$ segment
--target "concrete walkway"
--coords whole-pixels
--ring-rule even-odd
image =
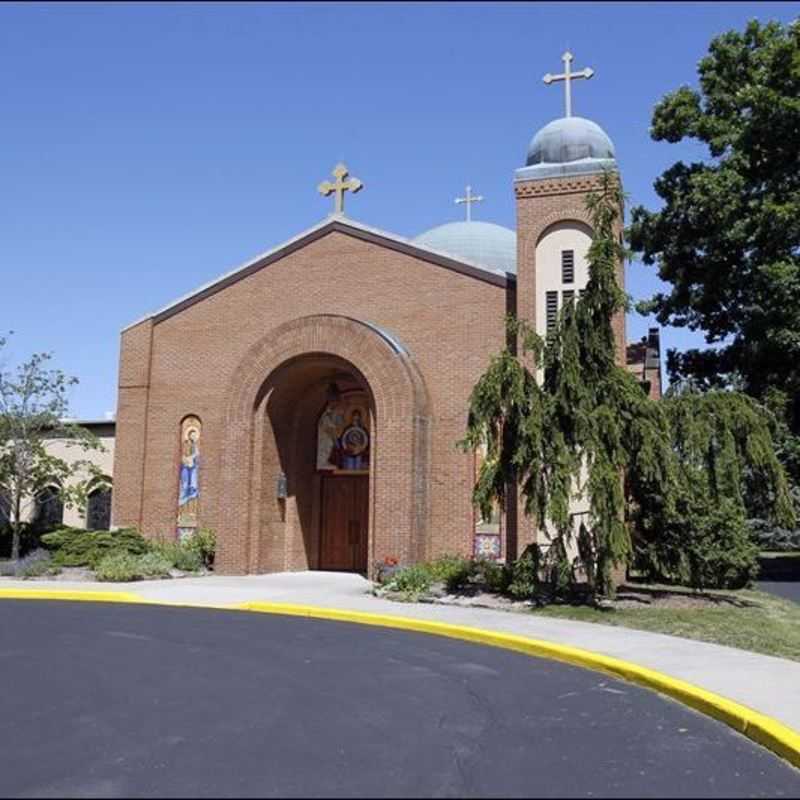
[[[239,577],[217,576],[119,584],[85,582],[0,580],[0,589],[41,589],[133,592],[144,599],[157,602],[224,607],[250,601],[293,603],[426,619],[499,631],[581,648],[632,662],[683,680],[728,698],[774,718],[800,732],[800,663],[677,637],[577,621],[549,619],[518,613],[427,604],[404,604],[373,597],[369,592],[370,584],[361,576],[342,573],[305,572]]]

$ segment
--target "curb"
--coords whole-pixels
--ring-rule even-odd
[[[472,627],[398,616],[305,605],[265,602],[248,602],[224,606],[150,601],[134,593],[69,590],[0,589],[0,599],[62,600],[92,602],[108,602],[232,610],[338,621],[431,634],[509,650],[540,658],[546,658],[603,673],[658,692],[723,723],[800,768],[800,734],[777,720],[738,703],[689,683],[631,662],[582,649],[521,636]]]
[[[0,599],[20,599],[57,600],[91,602],[132,603],[143,603],[148,602],[136,594],[128,592],[77,590],[23,589],[6,589],[0,588]]]

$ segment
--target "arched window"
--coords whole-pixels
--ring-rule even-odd
[[[87,501],[86,526],[88,530],[109,530],[111,519],[112,488],[110,483],[104,482],[91,489],[88,495]]]
[[[181,538],[191,535],[197,530],[199,523],[200,487],[200,454],[202,426],[201,420],[197,416],[191,415],[184,418],[181,423],[180,436],[179,489],[177,523],[178,534]]]
[[[58,487],[54,486],[48,486],[37,495],[35,505],[32,526],[37,532],[41,532],[54,529],[63,523],[64,508]]]

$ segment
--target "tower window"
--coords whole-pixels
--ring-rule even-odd
[[[563,250],[561,253],[562,281],[564,283],[574,283],[574,250]]]
[[[558,291],[548,291],[546,294],[546,334],[549,335],[554,329],[556,324],[558,312]]]

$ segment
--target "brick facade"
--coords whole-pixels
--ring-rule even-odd
[[[316,416],[320,413],[324,387],[333,371],[347,376],[370,393],[374,418],[370,492],[370,563],[391,556],[406,562],[450,552],[469,553],[473,542],[472,458],[455,447],[463,434],[469,393],[490,359],[502,346],[510,283],[499,275],[424,256],[365,235],[334,221],[302,244],[189,303],[128,328],[122,335],[113,524],[137,526],[150,537],[175,536],[180,421],[190,413],[203,420],[200,521],[218,532],[220,571],[234,573],[314,568],[319,509],[308,458],[313,458]],[[273,489],[280,470],[288,476],[289,498],[279,503]]]
[[[338,218],[122,332],[112,521],[119,526],[136,526],[148,537],[176,536],[180,425],[188,414],[201,419],[200,522],[218,533],[218,570],[231,574],[316,568],[320,533],[320,478],[315,469],[316,424],[330,380],[365,391],[370,398],[372,439],[369,485],[369,565],[391,556],[404,563],[448,553],[471,553],[475,520],[471,499],[475,461],[455,446],[464,434],[469,394],[491,358],[505,344],[505,315],[511,310],[533,320],[536,244],[549,226],[565,219],[588,223],[583,200],[596,179],[517,182],[518,278],[468,266]],[[505,518],[503,555],[512,556],[536,535],[533,524],[513,509]],[[287,498],[281,500],[274,489],[281,473],[287,477]],[[624,315],[614,323],[624,355]]]

